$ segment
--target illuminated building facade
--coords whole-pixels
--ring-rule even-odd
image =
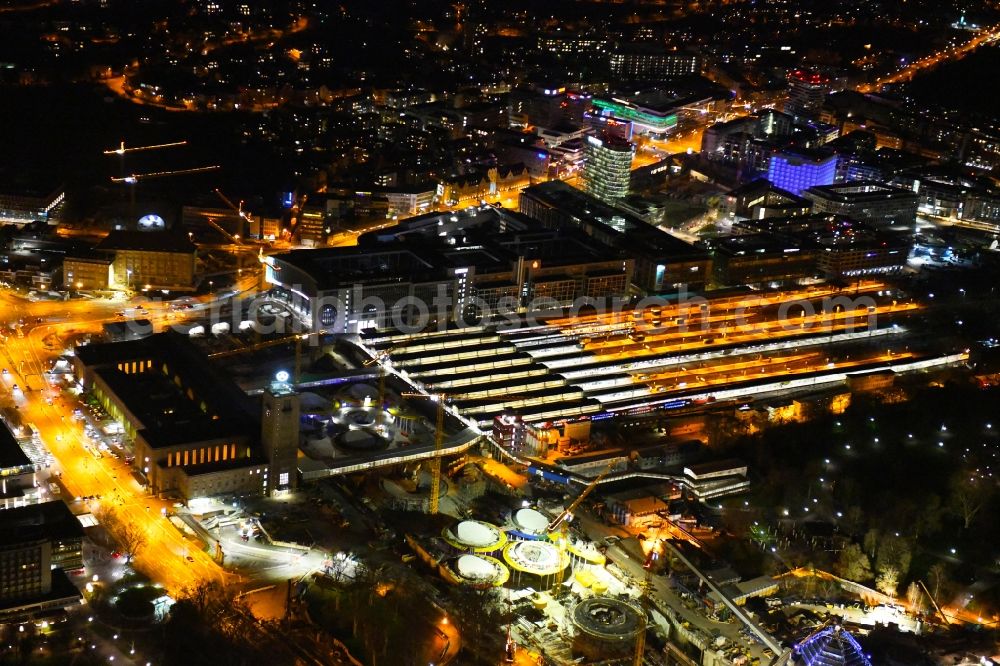
[[[871,181],[856,181],[850,183],[811,187],[802,193],[803,197],[813,202],[813,212],[845,215],[857,220],[877,224],[887,224],[914,225],[918,206],[918,195],[912,191]]]
[[[83,567],[82,545],[84,533],[80,522],[62,501],[35,504],[0,511],[0,618],[5,619],[64,608],[79,602],[80,594],[64,572]]]
[[[771,156],[768,166],[768,180],[777,187],[788,191],[796,195],[800,195],[809,188],[833,184],[836,176],[838,157],[834,155],[812,151],[793,149],[787,149]]]
[[[261,403],[245,394],[238,386],[215,370],[188,337],[172,331],[126,342],[91,345],[79,348],[74,358],[78,376],[114,419],[122,423],[128,438],[133,441],[134,468],[144,476],[152,492],[176,491],[186,498],[223,494],[272,494],[295,487],[294,461],[298,447],[298,396],[285,384],[276,384],[264,392]]]
[[[725,209],[729,216],[736,219],[762,219],[768,217],[784,217],[810,214],[812,205],[811,201],[776,187],[765,179],[761,178],[735,188],[726,194]]]
[[[39,220],[52,224],[56,224],[65,199],[65,190],[63,186],[51,189],[38,189],[27,185],[22,187],[6,183],[5,186],[12,189],[0,191],[0,224],[14,224],[23,225]]]
[[[519,451],[524,447],[526,430],[525,424],[520,417],[512,410],[508,410],[501,414],[496,416],[493,425],[493,435],[496,440],[502,446],[509,450]]]
[[[113,287],[132,290],[154,289],[159,290],[193,290],[194,283],[196,247],[187,236],[171,232],[117,230],[112,232],[95,248],[99,251],[113,254],[112,273]]]
[[[599,34],[585,34],[565,33],[557,31],[540,35],[537,39],[537,46],[539,50],[548,52],[559,58],[566,58],[576,60],[595,60],[605,57],[610,45],[607,37]]]
[[[435,321],[499,307],[521,309],[535,299],[546,298],[566,306],[578,297],[611,298],[624,295],[632,278],[634,263],[620,248],[607,247],[566,223],[543,224],[520,214],[487,205],[457,213],[434,213],[407,219],[392,227],[362,235],[358,247],[301,250],[265,257],[264,286],[273,298],[285,302],[310,328],[335,332],[356,332],[373,326],[410,325],[426,316]]]
[[[609,203],[623,198],[628,195],[634,146],[629,142],[606,133],[599,137],[588,137],[585,148],[583,178],[586,191],[601,200]]]
[[[639,43],[622,45],[616,48],[610,56],[610,68],[613,79],[617,81],[648,81],[695,75],[700,72],[700,59],[696,54],[678,51],[668,51],[656,44]]]
[[[820,110],[826,97],[831,92],[831,82],[829,77],[820,73],[802,70],[795,70],[789,76],[789,84],[788,99],[785,106],[785,112],[797,117],[813,115]]]
[[[104,253],[95,252],[91,253],[76,253],[65,258],[63,264],[63,287],[69,290],[77,290],[96,291],[109,289],[113,282],[112,266],[113,262],[113,255]]]
[[[664,137],[676,128],[678,121],[677,112],[672,108],[655,108],[643,106],[638,103],[618,98],[593,97],[592,104],[599,115],[631,123],[636,132],[649,134],[658,137]]]

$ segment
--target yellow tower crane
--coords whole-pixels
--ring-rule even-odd
[[[112,177],[111,181],[115,183],[124,183],[133,185],[143,180],[201,173],[218,170],[222,166],[216,165],[205,166],[182,169],[131,174],[121,177]]]
[[[214,192],[237,216],[240,221],[240,225],[246,224],[249,225],[252,220],[250,216],[242,209],[242,200],[238,206],[222,193],[220,189],[216,188]],[[231,234],[223,228],[210,217],[205,217],[207,223],[222,235],[231,243],[236,246],[241,246],[240,236],[241,230],[235,234]]]
[[[406,397],[431,399],[437,402],[434,448],[434,454],[430,461],[431,485],[429,508],[429,513],[434,516],[439,512],[441,475],[441,461],[440,452],[443,446],[444,436],[445,401],[447,396],[442,393],[428,394],[412,392],[402,394]]]
[[[103,155],[114,155],[123,156],[130,153],[155,150],[167,148],[187,145],[188,141],[180,141],[160,144],[141,146],[126,146],[123,139],[117,148],[105,150]]]
[[[444,430],[445,403],[446,399],[460,400],[474,397],[473,394],[465,393],[427,393],[407,392],[402,394],[404,397],[434,399],[438,404],[435,434],[435,454],[430,463],[433,487],[431,491],[430,514],[438,514],[440,494],[441,467],[440,452],[443,446]],[[593,488],[588,486],[575,503],[557,519],[560,524],[567,516]],[[508,400],[530,397],[535,397],[528,394],[510,394],[504,396]],[[595,479],[594,485],[608,472],[606,471]],[[383,353],[388,355],[388,351]]]
[[[554,519],[547,526],[547,533],[551,535],[559,529],[559,535],[557,539],[560,554],[562,558],[568,539],[568,523],[573,519],[573,513],[611,470],[614,463],[610,462],[602,472],[595,477],[573,501]],[[565,577],[565,568],[560,566],[556,574],[556,580],[553,588],[556,595],[560,594]]]
[[[642,613],[642,626],[636,637],[636,643],[633,666],[642,666],[645,654],[645,644],[648,622],[648,597],[652,582],[653,569],[661,553],[660,541],[656,540],[643,565],[644,571],[643,581],[640,586],[640,605]]]

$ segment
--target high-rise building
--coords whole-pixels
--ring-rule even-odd
[[[263,395],[261,427],[261,444],[269,463],[267,486],[270,493],[294,489],[296,482],[296,468],[299,434],[300,402],[299,396],[288,382],[275,381]]]
[[[768,180],[776,186],[799,196],[804,190],[817,186],[834,184],[838,159],[836,155],[824,152],[800,149],[785,149],[771,156],[768,166]]]
[[[81,524],[63,502],[46,502],[0,511],[0,622],[9,617],[66,607],[79,602],[80,595],[63,571],[82,568],[82,542],[84,534]]]
[[[623,198],[628,194],[633,153],[634,147],[630,142],[606,133],[599,137],[588,137],[585,149],[583,179],[586,191],[597,198],[610,203]]]
[[[789,76],[789,88],[788,99],[785,106],[785,111],[794,116],[807,116],[817,113],[831,89],[831,82],[829,77],[820,73],[802,70],[795,70]]]

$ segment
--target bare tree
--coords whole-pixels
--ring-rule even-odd
[[[111,507],[104,507],[99,511],[97,518],[117,544],[126,558],[127,562],[131,563],[134,558],[148,543],[146,532],[142,527],[132,522]]]
[[[122,522],[117,532],[116,537],[121,548],[126,557],[126,561],[130,564],[134,558],[148,543],[146,532],[142,527],[130,522]]]
[[[899,572],[894,566],[888,565],[882,569],[877,578],[875,587],[885,594],[891,597],[895,597],[899,581]]]
[[[988,501],[992,493],[992,489],[989,483],[976,474],[961,472],[953,479],[951,485],[951,504],[953,509],[963,520],[965,530],[970,527],[976,516]]]
[[[877,547],[876,570],[880,573],[888,567],[896,568],[899,578],[904,578],[909,570],[912,558],[912,550],[908,540],[899,536],[887,536],[881,540]]]
[[[941,562],[932,565],[928,571],[927,577],[930,584],[930,591],[934,601],[940,603],[941,596],[950,586],[950,577],[947,565]]]
[[[906,595],[907,601],[912,612],[921,612],[924,608],[923,593],[918,583],[915,581],[909,584],[906,591]]]

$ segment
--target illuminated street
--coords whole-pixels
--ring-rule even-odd
[[[0,0],[0,666],[887,666],[1000,666],[1000,107],[992,94],[1000,64],[1000,3],[695,2],[492,0],[405,2]]]
[[[83,502],[89,510],[98,512],[103,504],[124,512],[129,522],[143,529],[148,543],[138,554],[134,565],[175,594],[204,580],[226,581],[228,575],[204,552],[174,528],[163,514],[173,510],[173,502],[149,496],[132,476],[128,465],[110,455],[96,459],[84,449],[83,425],[70,418],[77,405],[69,392],[51,388],[46,380],[49,365],[57,354],[44,348],[43,340],[51,333],[98,334],[102,324],[117,320],[113,312],[122,307],[120,302],[79,300],[64,302],[19,303],[8,295],[6,305],[11,318],[68,318],[62,323],[26,324],[22,330],[25,334],[8,334],[4,344],[4,356],[19,385],[29,388],[17,402],[23,419],[37,427],[42,440],[57,460],[62,482],[74,497],[100,496],[99,500]],[[177,321],[167,302],[148,302],[149,318],[157,328]],[[69,319],[73,312],[84,314],[89,318]],[[46,399],[51,393],[57,396],[50,406]],[[105,318],[92,318],[103,309]]]
[[[903,82],[911,80],[923,70],[934,68],[944,62],[959,59],[971,53],[981,47],[992,44],[1000,40],[1000,28],[993,27],[991,28],[983,28],[976,36],[961,44],[928,55],[909,63],[899,71],[881,78],[875,83],[862,85],[857,88],[861,92],[876,92],[884,86]]]

